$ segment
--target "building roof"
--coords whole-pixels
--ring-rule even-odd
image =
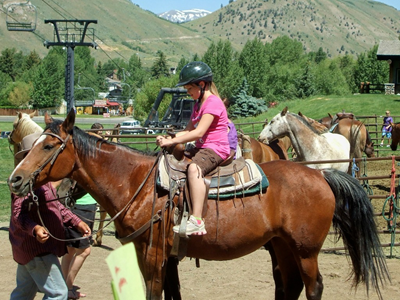
[[[400,59],[400,40],[381,40],[378,47],[377,54],[377,59],[380,60],[386,60],[395,58]]]

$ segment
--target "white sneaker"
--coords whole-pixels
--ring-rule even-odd
[[[186,227],[186,235],[204,235],[207,233],[205,229],[205,225],[202,219],[199,224],[198,220],[193,216],[190,216],[190,217],[187,222]],[[173,228],[173,230],[175,233],[179,233],[180,225],[179,223],[179,225],[175,225]]]

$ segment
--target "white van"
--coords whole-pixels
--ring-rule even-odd
[[[141,125],[139,121],[137,120],[132,120],[128,121],[124,121],[121,125],[120,130],[120,134],[137,134],[141,132]]]

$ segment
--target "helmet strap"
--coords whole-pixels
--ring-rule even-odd
[[[200,96],[197,100],[201,101],[202,97],[203,98],[207,84],[209,83],[205,82],[204,83],[204,87],[201,86],[199,82],[197,85],[200,89]]]

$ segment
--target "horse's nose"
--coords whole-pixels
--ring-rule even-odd
[[[9,187],[10,191],[14,192],[14,193],[20,189],[22,185],[23,181],[23,177],[21,176],[13,176],[9,178],[8,177],[7,183]]]
[[[268,145],[269,143],[267,139],[263,137],[262,138],[260,134],[257,139],[259,142],[263,143]]]

